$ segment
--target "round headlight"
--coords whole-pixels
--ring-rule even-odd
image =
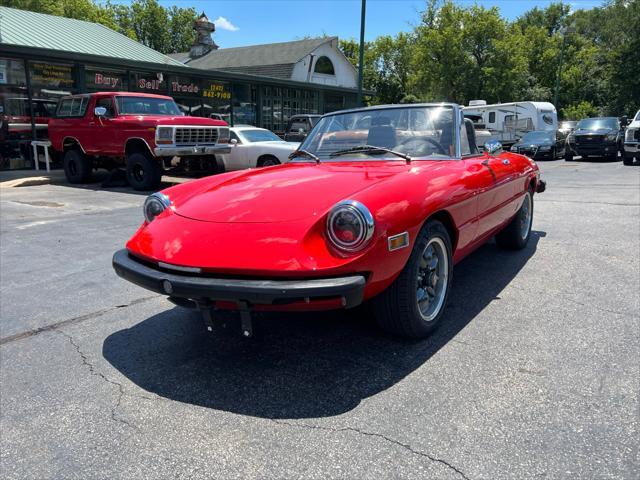
[[[345,200],[335,205],[329,214],[327,221],[327,232],[330,240],[339,249],[351,252],[364,248],[373,235],[374,229],[374,220],[372,215],[368,209],[361,203],[354,200]]]
[[[147,222],[153,221],[156,216],[163,212],[166,208],[170,206],[170,200],[168,196],[158,192],[152,194],[146,199],[144,203],[143,210],[144,216]]]

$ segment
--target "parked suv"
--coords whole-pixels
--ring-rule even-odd
[[[616,159],[619,152],[623,152],[623,140],[624,132],[619,119],[615,117],[600,117],[596,118],[589,118],[583,119],[578,122],[574,131],[570,133],[567,139],[565,155],[565,160],[569,161],[573,160],[574,155],[579,155],[583,158],[590,156],[598,156],[610,159]]]
[[[99,166],[109,168],[122,164],[126,165],[127,179],[135,190],[151,190],[159,185],[164,167],[170,165],[172,158],[179,157],[181,161],[192,158],[210,159],[213,165],[217,165],[215,154],[230,153],[229,128],[224,121],[206,118],[184,116],[172,98],[165,96],[128,92],[104,92],[63,97],[59,102],[56,117],[49,122],[49,137],[54,150],[63,154],[64,171],[70,183],[79,183],[87,181],[93,169]]]
[[[640,160],[640,110],[639,110],[632,121],[627,128],[625,133],[623,161],[625,165],[631,165],[634,160]]]
[[[309,114],[303,115],[295,115],[290,118],[285,131],[284,141],[292,142],[302,142],[321,117],[321,115]]]

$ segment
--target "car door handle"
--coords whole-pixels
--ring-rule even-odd
[[[505,165],[510,165],[510,161],[507,159],[505,159],[501,162]]]

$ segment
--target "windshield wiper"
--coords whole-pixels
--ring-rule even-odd
[[[342,150],[335,151],[329,155],[332,158],[343,155],[351,153],[390,153],[404,159],[409,163],[412,159],[409,155],[383,147],[374,146],[370,145],[361,145]]]
[[[314,154],[306,150],[298,149],[291,153],[288,157],[291,160],[297,157],[306,157],[311,159],[318,163],[320,162],[320,158],[318,157]]]

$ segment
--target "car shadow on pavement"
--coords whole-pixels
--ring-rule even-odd
[[[391,337],[378,330],[367,314],[346,312],[298,313],[271,313],[258,316],[255,323],[260,332],[256,339],[246,340],[238,334],[213,337],[206,333],[199,313],[177,307],[153,316],[129,328],[112,333],[103,343],[103,356],[119,371],[142,389],[172,400],[234,413],[272,419],[293,419],[335,416],[351,410],[363,400],[389,388],[420,367],[450,341],[490,303],[499,295],[535,253],[539,239],[547,234],[534,230],[527,248],[516,252],[501,251],[494,243],[487,244],[455,267],[453,285],[445,318],[440,328],[425,341],[407,341]]]

